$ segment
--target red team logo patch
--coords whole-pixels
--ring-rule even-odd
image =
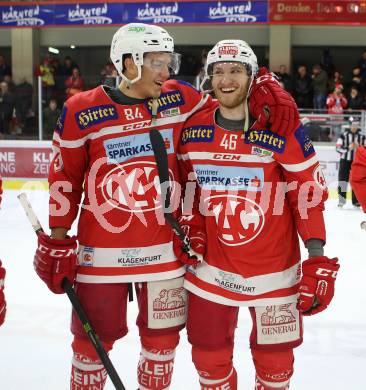
[[[215,195],[205,199],[205,207],[210,215],[215,217],[218,230],[218,237],[220,241],[229,246],[237,246],[246,244],[256,238],[263,228],[265,219],[263,211],[260,206],[251,200],[244,197],[233,195]]]
[[[156,164],[148,161],[137,162],[129,163],[118,166],[109,172],[105,177],[101,185],[102,193],[105,200],[114,207],[126,211],[135,213],[155,210],[162,207],[160,192],[161,192]],[[173,191],[174,193],[174,182],[171,170],[170,174],[172,181]]]

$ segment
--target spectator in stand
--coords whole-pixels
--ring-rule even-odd
[[[361,110],[362,108],[363,99],[362,96],[357,88],[358,87],[353,86],[351,89],[347,98],[348,106],[348,110],[350,111],[357,110]]]
[[[342,129],[343,115],[342,115],[347,105],[347,100],[343,94],[343,84],[337,84],[334,89],[333,93],[329,94],[326,102],[328,111],[328,114],[332,115],[331,120],[332,126],[331,130],[332,132],[331,136],[334,142],[338,138],[340,134]]]
[[[335,70],[335,66],[333,61],[333,57],[331,53],[329,48],[325,48],[327,49],[324,49],[322,54],[320,63],[322,67],[327,74],[329,78],[333,75]]]
[[[10,75],[5,75],[3,81],[7,83],[9,92],[13,93],[14,95],[16,92],[16,86],[12,79],[12,76]]]
[[[67,77],[65,74],[65,70],[64,66],[60,64],[59,60],[55,57],[52,61],[52,66],[54,70],[54,74],[55,84],[53,98],[55,98],[56,99],[59,106],[62,106],[65,100],[65,82]]]
[[[326,103],[328,111],[328,114],[334,114],[339,115],[343,114],[343,110],[346,108],[347,104],[347,100],[343,94],[343,85],[341,84],[337,84],[334,89],[333,93],[329,94]]]
[[[108,80],[109,78],[113,77],[113,72],[117,75],[116,69],[111,61],[109,61],[103,68],[100,73],[101,75],[101,84],[106,85],[110,85]],[[113,87],[116,85],[114,81]]]
[[[357,66],[360,68],[360,72],[361,78],[365,79],[366,77],[366,50],[364,50],[360,59],[358,62]]]
[[[54,71],[50,61],[50,58],[46,56],[43,61],[39,66],[36,71],[36,76],[41,76],[42,84],[42,90],[43,96],[42,100],[47,104],[52,97],[55,84],[55,82],[53,72]]]
[[[0,135],[9,134],[10,130],[10,124],[12,119],[15,106],[15,95],[8,90],[8,86],[6,82],[2,81],[0,84]]]
[[[284,89],[290,93],[291,93],[291,86],[292,88],[291,82],[291,78],[289,74],[287,73],[287,69],[286,65],[280,65],[279,70],[280,71],[276,72],[275,73],[279,81],[283,83]]]
[[[116,85],[117,81],[118,73],[116,69],[113,69],[111,74],[107,76],[106,77],[103,85],[111,86],[109,87],[115,88],[117,84]]]
[[[338,85],[342,85],[343,87],[343,76],[339,71],[335,71],[333,76],[328,79],[328,92],[331,93],[335,90],[337,84]]]
[[[56,126],[57,121],[61,113],[61,110],[57,108],[57,103],[56,99],[51,99],[48,107],[44,109],[44,139],[52,139],[52,136]]]
[[[0,82],[2,82],[3,81],[5,76],[7,75],[11,75],[11,70],[10,66],[6,63],[5,57],[2,55],[0,55]]]
[[[313,71],[312,77],[312,81],[311,85],[313,92],[313,107],[316,109],[325,109],[326,105],[327,94],[328,86],[328,78],[327,73],[323,70],[319,64],[313,66],[312,73]]]
[[[32,108],[33,86],[23,77],[20,82],[16,87],[16,93],[15,91],[16,101],[15,106],[18,125],[22,133],[26,125],[25,124],[26,120],[30,113]]]
[[[66,89],[66,99],[67,99],[84,90],[84,80],[81,75],[79,70],[76,66],[72,71],[72,75],[66,79],[65,83]]]
[[[297,104],[299,108],[311,108],[311,77],[307,74],[307,70],[305,65],[300,65],[298,68],[297,73],[294,78],[293,87],[293,93]]]
[[[365,82],[361,77],[361,71],[359,67],[355,67],[352,71],[352,77],[351,81],[347,84],[347,88],[349,89],[353,87],[356,87],[362,96],[364,94],[366,90],[365,86]]]
[[[68,77],[72,76],[73,70],[75,68],[79,68],[77,64],[72,60],[70,56],[66,56],[64,62],[64,74],[67,78]]]

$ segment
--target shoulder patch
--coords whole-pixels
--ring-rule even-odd
[[[158,113],[170,109],[174,107],[177,107],[185,104],[185,102],[182,93],[178,90],[173,90],[175,91],[171,91],[163,93],[160,96],[157,100],[158,104]],[[146,104],[149,111],[151,114],[153,102],[153,99],[149,99]]]
[[[118,119],[118,113],[116,107],[113,105],[101,105],[97,106],[89,107],[83,110],[76,112],[75,115],[76,122],[81,130],[87,129],[97,124],[110,120],[114,119]]]
[[[185,144],[189,142],[212,142],[214,138],[214,131],[215,127],[214,126],[206,125],[196,125],[198,126],[193,126],[186,128],[185,127],[182,131],[181,140],[181,144]]]
[[[284,152],[286,145],[287,141],[285,137],[276,134],[269,130],[261,130],[253,129],[249,130],[245,137],[245,144],[254,144],[281,154]]]
[[[64,128],[64,125],[67,113],[67,107],[65,104],[62,109],[61,113],[56,123],[55,131],[61,136],[63,132]]]
[[[307,157],[315,152],[312,142],[309,137],[308,133],[305,127],[301,125],[295,132],[295,137],[299,144],[303,153],[304,157]]]

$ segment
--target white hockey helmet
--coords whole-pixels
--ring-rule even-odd
[[[141,77],[141,68],[143,64],[145,53],[154,52],[165,52],[174,54],[174,40],[163,27],[140,23],[130,23],[120,28],[114,35],[112,41],[110,53],[110,57],[120,76],[127,81],[131,83],[138,81]],[[122,59],[125,54],[131,54],[132,58],[138,69],[138,76],[132,80],[127,79],[123,72],[123,63]],[[172,58],[171,69],[173,73],[177,74],[179,70],[179,66],[180,62],[179,55],[176,55]]]
[[[258,71],[258,67],[257,58],[255,54],[249,45],[245,41],[241,40],[231,39],[233,40],[224,40],[220,41],[208,52],[207,56],[207,60],[205,66],[205,77],[200,87],[203,88],[203,84],[209,79],[212,73],[213,64],[219,62],[237,62],[241,63],[246,67],[249,78],[250,77],[252,81],[256,75]]]

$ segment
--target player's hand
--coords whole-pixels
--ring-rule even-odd
[[[0,262],[0,325],[2,325],[4,323],[6,311],[6,303],[4,293],[4,283],[6,271],[5,270],[2,266],[1,260]]]
[[[340,265],[338,263],[338,258],[329,259],[327,256],[317,256],[304,261],[302,265],[302,277],[299,288],[299,296],[297,304],[297,308],[304,316],[312,315],[325,310],[332,300],[334,293],[334,285]]]
[[[205,255],[206,249],[206,234],[202,230],[187,225],[183,225],[182,228],[189,238],[190,240],[190,247],[192,251],[198,254],[198,256],[194,255],[190,255],[186,250],[185,252],[182,242],[178,236],[174,235],[173,242],[173,248],[175,255],[179,261],[186,265],[193,266],[197,266],[201,262],[201,258]]]
[[[282,136],[286,136],[296,130],[300,124],[300,119],[297,106],[294,100],[290,94],[282,88],[272,73],[268,72],[266,68],[263,67],[259,69],[258,76],[254,79],[249,98],[249,106],[250,114],[255,117],[259,127],[265,129],[269,126],[272,131]]]
[[[67,238],[60,240],[54,239],[43,233],[38,234],[38,246],[34,258],[34,267],[37,274],[46,284],[51,291],[57,294],[65,293],[62,287],[63,278],[67,278],[72,284],[75,278],[77,266],[77,244],[76,237]]]

